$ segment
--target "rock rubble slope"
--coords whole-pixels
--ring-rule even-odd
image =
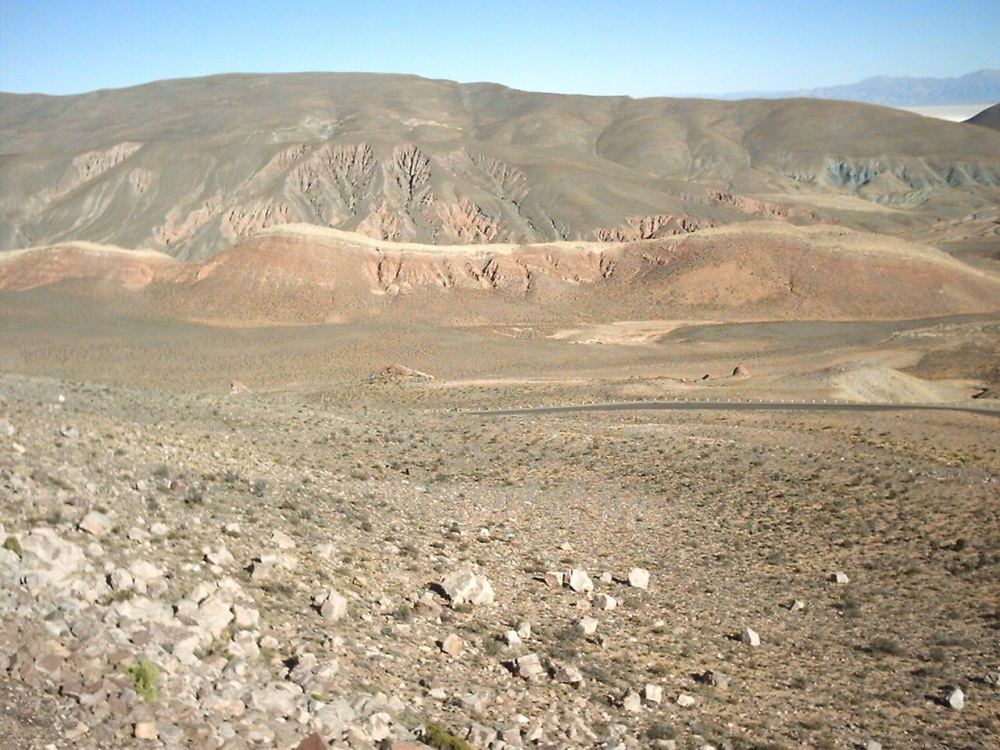
[[[816,420],[776,415],[597,414],[505,420],[445,411],[432,384],[362,386],[349,399],[331,394],[213,396],[157,392],[5,375],[0,378],[0,695],[0,730],[19,747],[298,748],[323,746],[361,748],[461,736],[477,748],[849,747],[875,740],[889,747],[988,746],[996,739],[997,601],[993,594],[1000,565],[996,492],[1000,471],[995,444],[977,442],[982,418],[969,415],[826,415]]]

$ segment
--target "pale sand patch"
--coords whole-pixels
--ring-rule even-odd
[[[604,324],[597,324],[576,328],[562,329],[550,334],[547,338],[583,344],[600,344],[633,346],[654,343],[660,337],[680,328],[701,325],[717,325],[721,321],[703,320],[648,320],[644,321],[620,321]]]
[[[965,400],[976,390],[973,384],[965,381],[927,381],[881,365],[857,364],[832,379],[836,389],[836,397],[847,400],[866,402],[911,403],[935,403]]]
[[[136,249],[128,249],[114,245],[97,243],[86,241],[67,242],[12,250],[0,251],[0,264],[11,261],[16,258],[28,254],[56,250],[75,250],[97,255],[116,255],[169,262],[181,262],[166,254],[155,250],[142,248]]]
[[[300,223],[289,223],[268,227],[257,233],[257,237],[281,235],[298,237],[332,244],[353,246],[387,252],[406,251],[430,255],[481,255],[510,254],[527,249],[541,250],[550,249],[602,252],[621,247],[624,243],[614,243],[579,241],[567,241],[536,243],[494,243],[463,245],[432,245],[409,242],[397,242],[378,239],[357,233]]]

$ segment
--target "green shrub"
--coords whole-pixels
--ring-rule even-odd
[[[156,701],[157,695],[156,682],[159,676],[159,667],[145,657],[133,664],[123,665],[122,672],[131,678],[136,693],[147,702]]]
[[[12,552],[19,557],[23,557],[23,551],[16,537],[8,535],[2,547]]]
[[[430,722],[426,726],[424,732],[423,741],[427,744],[440,750],[474,750],[474,748],[465,740],[453,734],[437,723]]]

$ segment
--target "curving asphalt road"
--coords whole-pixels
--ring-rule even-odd
[[[535,414],[555,414],[594,411],[620,411],[658,409],[668,410],[753,411],[876,411],[882,412],[930,410],[964,412],[996,417],[1000,417],[1000,408],[973,405],[940,403],[931,404],[905,403],[828,402],[734,401],[636,401],[632,402],[611,402],[577,405],[531,407],[489,410],[467,411],[467,414],[487,416],[513,416]]]

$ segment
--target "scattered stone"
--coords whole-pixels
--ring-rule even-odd
[[[882,746],[879,742],[869,739],[865,744],[865,750],[882,750]]]
[[[112,571],[108,577],[108,582],[112,590],[118,592],[131,590],[134,584],[134,580],[131,574],[128,570],[121,568],[117,568]]]
[[[795,612],[803,610],[806,606],[805,602],[801,600],[793,600],[788,606],[789,612]]]
[[[223,544],[215,551],[209,551],[206,555],[206,559],[210,564],[225,568],[227,568],[235,564],[235,558]]]
[[[326,620],[332,623],[336,623],[346,616],[348,606],[347,599],[341,595],[335,590],[331,589],[327,594],[318,596],[315,601],[318,605],[321,616]]]
[[[961,689],[956,687],[947,694],[946,699],[947,704],[954,710],[962,710],[965,705],[965,694]]]
[[[523,645],[523,641],[519,633],[515,630],[512,629],[505,632],[504,637],[504,641],[509,648],[518,648]]]
[[[580,593],[586,593],[594,590],[594,585],[587,572],[581,569],[574,569],[569,573],[568,582],[569,588],[575,592]]]
[[[704,683],[715,687],[719,689],[727,689],[731,683],[732,677],[718,670],[708,670],[700,675],[699,680]]]
[[[514,673],[521,678],[528,680],[536,679],[544,675],[545,671],[540,661],[539,656],[535,653],[529,653],[518,658],[513,661]]]
[[[462,569],[452,573],[443,580],[441,585],[453,607],[467,602],[474,605],[488,605],[493,603],[495,594],[490,583],[484,576],[479,576],[469,569]]]
[[[107,535],[113,527],[113,523],[109,517],[105,514],[95,510],[90,510],[79,523],[79,529],[94,536],[99,538]]]
[[[279,530],[275,530],[272,534],[272,542],[281,550],[285,551],[295,549],[296,545],[295,541],[290,536]]]
[[[152,721],[141,721],[134,724],[133,736],[138,739],[149,740],[158,740],[158,733],[156,723]]]
[[[609,571],[604,571],[601,575],[599,579],[602,584],[611,585],[614,581],[613,574]]]
[[[643,700],[650,705],[659,705],[662,701],[663,695],[663,691],[662,687],[654,684],[646,684],[643,691]]]
[[[628,581],[630,586],[644,590],[648,589],[650,577],[649,571],[643,568],[636,567],[631,569],[628,575]]]
[[[561,588],[564,584],[564,573],[560,571],[548,571],[543,575],[543,580],[549,587],[556,588]]]
[[[676,703],[680,706],[686,708],[694,706],[697,702],[696,697],[683,693],[677,696]]]
[[[226,627],[234,618],[230,603],[217,595],[212,595],[201,603],[198,609],[197,622],[200,627],[214,638],[219,638]]]
[[[253,608],[236,604],[233,609],[235,620],[234,624],[237,628],[245,630],[254,629],[258,627],[260,618],[258,610]]]
[[[456,659],[464,650],[464,642],[460,637],[454,634],[448,634],[439,644],[442,652]]]
[[[530,622],[524,621],[519,624],[517,630],[518,635],[520,636],[522,640],[527,640],[531,638],[532,632]]]
[[[39,585],[46,586],[61,585],[70,577],[91,568],[82,549],[77,545],[63,539],[53,529],[39,528],[18,539],[21,550],[21,566],[26,582],[30,586]]]
[[[642,701],[640,695],[630,689],[625,695],[622,700],[622,709],[631,713],[637,713],[641,711],[642,705]]]
[[[578,621],[577,624],[578,631],[585,636],[591,635],[596,632],[599,622],[594,618],[585,616]]]
[[[578,686],[584,682],[583,676],[579,669],[571,665],[562,665],[556,667],[553,672],[553,678],[556,682]]]
[[[591,604],[596,608],[602,610],[612,610],[616,608],[618,604],[617,598],[603,593],[595,596]]]
[[[847,574],[843,572],[836,572],[831,575],[831,581],[838,584],[846,584],[850,582],[850,580]]]
[[[751,628],[745,628],[741,634],[740,640],[744,643],[752,647],[760,646],[761,643],[759,634]]]
[[[474,747],[488,747],[491,742],[497,738],[497,733],[495,729],[474,722],[469,728],[466,739]]]
[[[296,750],[330,750],[329,746],[319,733],[313,733],[298,744]]]

